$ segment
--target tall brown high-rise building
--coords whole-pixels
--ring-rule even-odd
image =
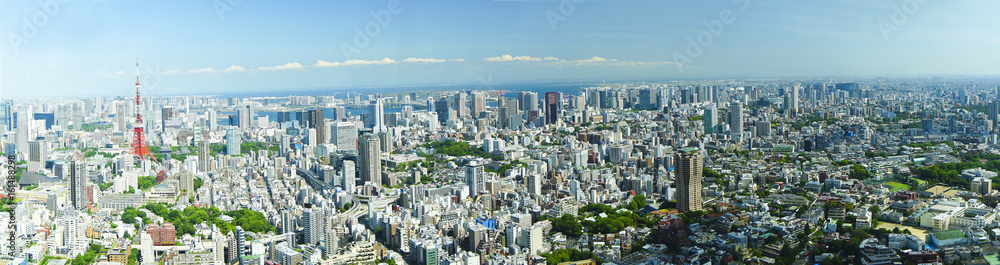
[[[359,160],[358,165],[362,182],[370,182],[376,186],[381,186],[381,163],[380,165],[381,153],[380,140],[377,135],[369,134],[365,134],[359,140]]]
[[[675,182],[677,191],[676,196],[678,211],[682,212],[693,211],[699,211],[703,209],[702,206],[703,201],[702,196],[702,172],[703,160],[699,149],[695,148],[682,148],[676,156],[675,160],[676,166],[676,180]]]
[[[545,110],[546,124],[554,124],[558,121],[559,103],[559,92],[546,92],[545,95]]]
[[[467,100],[467,96],[465,92],[457,92],[454,97],[454,102],[453,107],[456,111],[458,118],[465,118],[469,115],[469,111],[466,105]]]
[[[322,109],[314,109],[309,111],[309,124],[308,128],[316,129],[317,136],[316,138],[318,143],[309,143],[312,145],[316,145],[320,144],[327,143],[326,134],[327,129],[325,123],[324,114]]]

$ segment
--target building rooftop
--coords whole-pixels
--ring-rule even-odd
[[[959,230],[949,230],[951,231],[946,231],[936,232],[932,233],[934,237],[935,237],[940,240],[947,240],[960,238],[964,237],[964,234]]]

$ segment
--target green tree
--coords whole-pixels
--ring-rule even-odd
[[[562,218],[552,219],[552,231],[556,232],[560,232],[567,236],[574,237],[580,237],[582,234],[582,226],[576,218],[568,214],[561,217]]]
[[[140,190],[147,190],[156,185],[157,184],[155,176],[142,176],[138,178],[138,186]]]

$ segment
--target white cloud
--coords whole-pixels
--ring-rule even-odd
[[[512,62],[516,61],[525,62],[536,62],[543,63],[550,66],[557,66],[574,65],[578,66],[589,65],[601,65],[624,66],[645,66],[652,67],[664,65],[671,65],[675,66],[681,64],[674,62],[653,62],[631,61],[621,61],[617,59],[610,59],[597,56],[593,56],[589,59],[571,60],[564,60],[550,56],[540,57],[503,55],[501,56],[484,58],[483,61],[488,62]]]
[[[218,72],[218,70],[208,67],[203,68],[195,69],[187,71],[188,74],[192,74],[211,73]]]
[[[407,58],[402,61],[405,63],[439,63],[447,61],[443,59],[425,58],[414,58],[410,57],[412,58]]]
[[[593,56],[593,57],[589,59],[568,61],[568,62],[579,64],[595,63],[600,62],[615,62],[619,60],[615,59],[606,59],[601,57],[595,56]]]
[[[268,70],[278,70],[297,69],[301,69],[305,67],[299,63],[295,62],[291,62],[293,63],[288,63],[281,65],[266,67],[263,66],[258,68],[257,70],[267,71]]]
[[[541,61],[544,59],[540,58],[528,56],[513,56],[506,54],[501,56],[484,58],[483,61],[488,62],[501,62],[522,61]],[[544,60],[548,61],[551,60],[558,60],[553,57],[545,57]]]
[[[339,66],[343,64],[339,62],[329,62],[322,60],[317,60],[317,62],[312,66],[317,67],[328,67]]]
[[[366,65],[385,64],[389,64],[396,63],[398,62],[394,60],[387,57],[386,57],[381,60],[374,60],[370,61],[362,60],[348,60],[343,62],[344,65]]]
[[[236,65],[231,65],[231,66],[223,70],[223,71],[228,73],[237,72],[242,72],[247,70],[244,67]]]
[[[448,59],[449,62],[464,62],[467,60],[463,59],[459,58],[460,59]]]
[[[312,66],[317,67],[334,67],[356,65],[370,65],[393,64],[398,62],[394,60],[386,57],[381,60],[373,60],[369,61],[367,60],[349,60],[342,62],[330,62],[322,60],[319,60]],[[416,59],[414,58],[409,58],[406,60],[412,59]],[[409,61],[404,60],[405,63]],[[421,58],[417,60],[422,60]]]
[[[162,74],[166,75],[170,75],[179,74],[181,73],[181,71],[175,70],[167,70]]]

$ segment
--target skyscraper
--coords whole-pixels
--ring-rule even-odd
[[[554,124],[558,121],[559,115],[559,92],[545,92],[545,98],[546,124]]]
[[[796,85],[791,88],[790,94],[791,98],[791,108],[792,110],[797,112],[799,109],[799,94],[800,86]]]
[[[322,235],[324,235],[325,228],[324,224],[325,218],[322,209],[317,207],[316,207],[303,210],[303,215],[304,235],[305,243],[312,246],[318,244]]]
[[[988,115],[987,119],[994,122],[995,125],[999,120],[1000,122],[1000,101],[994,101],[988,104]]]
[[[377,186],[381,186],[381,168],[380,166],[381,150],[379,138],[375,135],[371,134],[365,134],[359,140],[359,160],[360,174],[362,182],[370,182]]]
[[[227,133],[226,138],[227,155],[240,155],[241,149],[242,140],[241,138],[242,136],[239,130],[234,129],[230,129]]]
[[[680,91],[681,97],[681,104],[688,104],[693,102],[693,93],[691,89],[692,88],[685,88]]]
[[[356,124],[352,122],[337,122],[332,126],[333,132],[331,136],[333,141],[332,142],[337,145],[337,150],[358,150],[358,132]]]
[[[246,130],[251,128],[251,123],[254,119],[255,115],[251,105],[242,105],[238,110],[238,119],[239,123],[237,126],[242,130]]]
[[[677,203],[677,207],[680,212],[694,211],[698,211],[702,210],[702,167],[703,161],[699,149],[695,148],[682,148],[675,158],[676,164],[676,185],[677,193],[676,197]]]
[[[437,114],[439,121],[443,123],[450,119],[450,108],[446,98],[442,98],[437,101],[435,101],[434,105],[434,109]]]
[[[718,125],[718,115],[717,110],[713,107],[709,107],[705,109],[703,117],[704,129],[705,134],[711,134],[716,132],[716,128]]]
[[[207,114],[206,112],[207,117],[209,130],[214,130],[218,128],[218,121],[217,112],[213,109],[208,109]]]
[[[456,93],[453,99],[454,100],[453,107],[456,110],[458,118],[464,118],[469,115],[468,110],[466,106],[466,102],[467,100],[465,92],[456,92]]]
[[[161,131],[166,131],[168,121],[172,119],[174,117],[174,113],[173,108],[169,107],[165,107],[161,108]]]
[[[313,146],[326,143],[329,141],[326,138],[326,130],[327,128],[325,122],[324,114],[322,109],[314,109],[308,111],[309,121],[309,129],[316,129],[316,143],[309,143]]]
[[[29,153],[28,158],[28,172],[38,172],[44,169],[46,164],[47,156],[47,142],[43,139],[40,138],[34,141],[30,141],[28,144]]]
[[[646,110],[655,108],[654,103],[655,105],[655,95],[652,89],[648,88],[644,88],[639,90],[639,99],[638,106],[634,106],[635,109],[642,109]]]
[[[541,186],[542,188],[541,180],[543,176],[536,174],[530,174],[526,179],[528,183],[527,182],[528,193],[532,195],[541,195]]]
[[[465,183],[469,186],[471,195],[476,197],[480,193],[485,191],[485,178],[484,167],[477,162],[478,161],[473,161],[464,167]]]
[[[378,132],[377,135],[379,139],[380,143],[380,149],[382,153],[386,153],[388,154],[393,152],[394,150],[392,134],[387,132]]]
[[[384,108],[381,96],[373,100],[369,106],[369,125],[373,130],[375,132],[387,131],[388,130],[384,122]]]
[[[470,114],[474,117],[479,117],[480,114],[485,111],[486,103],[486,95],[482,92],[477,91],[472,93],[471,109],[472,113]]]
[[[129,115],[126,112],[128,108],[125,102],[116,102],[115,107],[116,114],[115,115],[115,130],[119,132],[124,132],[126,131],[129,120],[127,119]]]
[[[518,99],[519,100],[520,110],[526,112],[537,111],[539,110],[538,105],[538,94],[534,92],[523,92]]]
[[[348,160],[343,160],[342,165],[342,171],[341,171],[343,182],[341,185],[342,188],[349,193],[353,193],[354,188],[356,184],[356,165],[354,161]]]
[[[729,125],[733,139],[739,142],[742,136],[744,119],[743,121],[743,107],[742,103],[738,102],[734,102],[730,106],[727,119],[727,122]]]
[[[14,130],[12,129],[14,124],[12,108],[13,105],[12,100],[3,100],[3,102],[0,102],[0,133]],[[81,125],[77,124],[73,124],[75,129],[80,130]]]
[[[198,143],[198,170],[201,172],[207,172],[211,169],[209,167],[210,147],[208,141],[202,141]]]
[[[71,203],[74,209],[81,210],[86,207],[86,189],[85,191],[87,177],[85,163],[74,160],[70,162],[70,182],[69,180],[70,197]]]

